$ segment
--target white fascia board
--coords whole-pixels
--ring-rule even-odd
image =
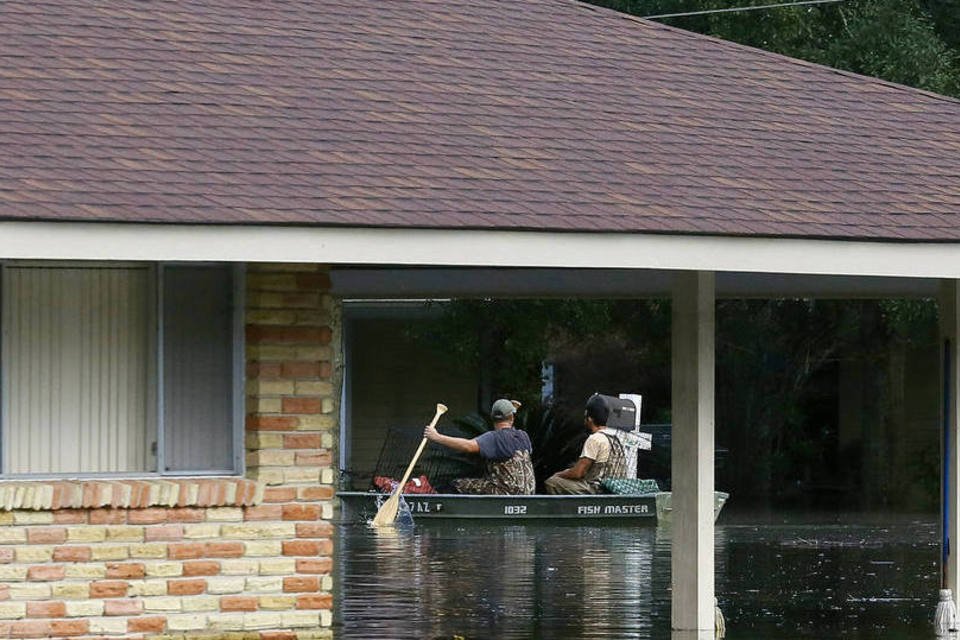
[[[912,243],[615,233],[306,227],[35,222],[0,221],[0,259],[69,260],[279,262],[372,265],[653,269],[932,278],[960,278],[960,243]]]

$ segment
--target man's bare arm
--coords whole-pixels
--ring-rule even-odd
[[[460,452],[469,453],[479,453],[480,449],[475,439],[468,439],[444,435],[438,432],[436,428],[428,425],[424,430],[424,437],[431,441]]]
[[[582,457],[571,467],[558,473],[558,477],[573,480],[580,480],[584,478],[591,467],[593,463],[592,459],[586,457]]]

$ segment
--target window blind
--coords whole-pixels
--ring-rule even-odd
[[[155,437],[152,384],[154,365],[151,338],[151,271],[147,268],[7,267],[3,269],[2,295],[3,357],[2,387],[3,433],[2,446],[3,472],[9,474],[32,474],[151,471],[155,462],[150,450]]]

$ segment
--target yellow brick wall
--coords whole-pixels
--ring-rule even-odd
[[[269,640],[331,638],[332,615],[333,517],[335,440],[338,424],[340,306],[329,294],[329,279],[325,268],[309,265],[250,265],[247,274],[246,343],[246,479],[163,479],[44,482],[0,482],[0,637],[35,638],[175,638],[200,637]]]

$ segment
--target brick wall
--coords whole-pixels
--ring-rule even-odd
[[[247,359],[246,416],[247,479],[163,479],[57,482],[0,482],[0,638],[91,637],[160,638],[200,637],[277,640],[331,637],[332,576],[333,451],[337,424],[339,307],[328,294],[328,276],[321,267],[295,265],[251,266],[247,275]]]
[[[318,625],[329,629],[332,616],[332,526],[334,489],[334,448],[338,425],[340,305],[329,293],[329,276],[325,268],[312,265],[250,265],[247,275],[247,476],[265,486],[263,504],[246,509],[245,518],[295,525],[293,533],[281,541],[280,556],[285,565],[284,592],[296,594],[290,615],[308,611],[319,614]]]

